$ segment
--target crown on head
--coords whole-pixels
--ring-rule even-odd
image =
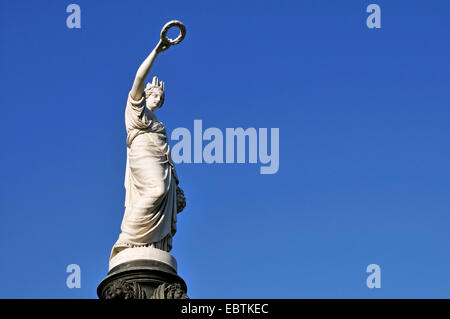
[[[164,82],[159,80],[157,77],[158,76],[154,76],[151,84],[149,83],[147,83],[145,90],[148,91],[150,91],[155,89],[162,90],[160,91],[164,92]]]

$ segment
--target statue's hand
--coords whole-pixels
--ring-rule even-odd
[[[177,213],[180,213],[184,209],[186,205],[186,201],[183,190],[179,187],[177,185],[176,192],[177,209]]]
[[[165,51],[171,46],[170,43],[165,42],[164,43],[161,39],[155,48],[155,50],[158,54],[164,51]]]

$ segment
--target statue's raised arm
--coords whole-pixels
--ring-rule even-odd
[[[161,32],[161,38],[156,46],[140,66],[136,74],[132,88],[130,94],[133,99],[138,100],[144,95],[145,81],[154,62],[158,54],[166,50],[171,46],[180,43],[184,39],[186,32],[185,26],[181,22],[176,20],[172,20],[166,24],[163,28]],[[170,28],[175,26],[180,29],[180,34],[177,38],[173,40],[167,37],[167,33]]]

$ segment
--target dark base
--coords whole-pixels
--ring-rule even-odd
[[[97,293],[100,299],[187,299],[187,287],[183,279],[177,275],[175,271],[167,265],[158,261],[146,260],[137,260],[122,264],[111,269],[108,274],[100,283],[97,289]]]

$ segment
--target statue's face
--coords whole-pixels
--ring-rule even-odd
[[[163,102],[163,98],[164,93],[160,90],[153,90],[149,92],[146,97],[146,107],[150,109],[152,111],[154,111],[158,109],[162,106]]]

